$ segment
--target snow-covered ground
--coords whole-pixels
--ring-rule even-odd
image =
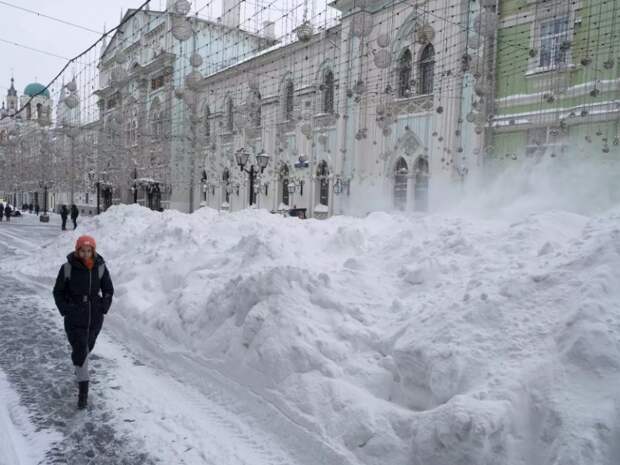
[[[119,366],[119,382],[132,392],[144,391],[143,402],[124,407],[144,424],[158,424],[143,436],[150,451],[172,436],[197,452],[188,463],[202,463],[200,453],[209,458],[209,443],[200,441],[201,433],[215,427],[223,444],[232,429],[269,449],[268,439],[277,437],[281,451],[305,441],[318,453],[306,463],[394,465],[496,464],[509,465],[617,465],[620,461],[620,212],[616,170],[545,167],[534,173],[508,173],[477,193],[456,193],[437,214],[421,215],[374,213],[363,218],[337,217],[324,221],[292,219],[252,210],[229,214],[203,209],[191,215],[170,211],[160,214],[135,206],[119,206],[48,242],[34,253],[24,252],[10,262],[19,277],[49,284],[79,234],[92,233],[109,265],[116,287],[115,302],[104,328],[149,368],[174,377],[165,383],[137,374],[141,367]],[[248,459],[257,448],[221,455],[219,463],[279,463],[285,457]],[[128,401],[119,393],[118,406]]]
[[[37,432],[35,428],[30,421],[27,410],[20,404],[18,395],[12,388],[4,374],[0,371],[0,465],[32,465],[40,463],[49,448],[58,435],[47,432]]]

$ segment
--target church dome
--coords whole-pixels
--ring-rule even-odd
[[[50,98],[50,94],[48,90],[44,88],[46,87],[45,86],[39,83],[31,83],[26,86],[24,90],[24,95],[31,97],[32,97],[38,94],[42,91],[44,91],[39,95],[42,95],[48,98]]]

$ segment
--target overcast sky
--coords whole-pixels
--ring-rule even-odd
[[[16,87],[20,96],[27,84],[35,81],[47,85],[68,61],[48,54],[70,58],[75,56],[101,37],[104,27],[109,30],[118,24],[122,12],[140,6],[144,0],[0,0],[0,101],[4,101],[11,77],[14,74]],[[287,17],[291,20],[293,14],[301,16],[303,9],[303,0],[254,0],[245,4],[250,8],[265,12],[260,15],[261,20],[271,19],[278,22],[278,18]],[[200,10],[202,17],[214,19],[221,15],[221,0],[192,0],[192,11]],[[309,16],[325,10],[325,5],[328,0],[309,0]],[[93,30],[100,33],[91,32],[19,9],[27,9]],[[149,7],[153,10],[164,10],[166,5],[166,0],[152,0]],[[256,25],[242,23],[242,27],[246,29]],[[262,10],[259,5],[270,6],[268,10]],[[32,50],[24,47],[37,49],[47,54]],[[299,22],[301,18],[294,18],[295,23]],[[73,72],[69,69],[66,76]]]
[[[26,84],[37,81],[46,85],[67,61],[5,42],[13,42],[64,57],[73,57],[100,37],[97,34],[73,27],[8,6],[6,3],[33,10],[91,29],[102,32],[105,24],[108,29],[115,26],[119,20],[121,9],[125,10],[140,4],[142,0],[56,0],[52,1],[38,0],[8,0],[0,2],[0,90],[3,101],[10,82],[10,78],[13,73],[20,96]],[[159,7],[159,0],[153,0],[153,7]]]

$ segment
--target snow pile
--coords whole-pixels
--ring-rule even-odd
[[[300,220],[253,210],[230,214],[203,209],[192,215],[169,211],[159,214],[132,205],[114,208],[47,246],[20,264],[22,273],[40,277],[55,275],[78,234],[93,233],[111,270],[118,294],[107,327],[131,327],[167,346],[208,358],[209,363],[276,405],[282,412],[349,455],[352,463],[401,465],[490,464],[515,465],[617,465],[620,459],[620,207],[591,215],[552,210],[523,215],[521,208],[500,218],[483,219],[443,214],[408,216],[374,213],[365,218],[336,217],[326,221]]]

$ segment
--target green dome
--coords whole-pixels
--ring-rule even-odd
[[[39,83],[32,83],[28,85],[27,85],[24,90],[24,95],[28,95],[26,96],[32,97],[38,94],[42,91],[43,91],[42,95],[48,98],[50,98],[50,94],[48,90],[44,88],[46,87],[45,86]]]

